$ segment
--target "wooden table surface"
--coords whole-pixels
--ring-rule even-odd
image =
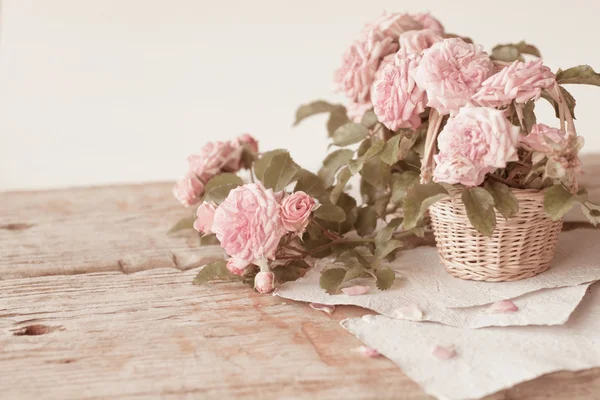
[[[430,399],[387,358],[369,359],[354,351],[362,343],[339,326],[340,319],[365,315],[366,310],[349,306],[338,307],[332,316],[311,309],[308,305],[257,293],[242,284],[223,283],[196,287],[190,282],[205,261],[222,255],[220,248],[210,247],[199,248],[197,236],[189,230],[169,236],[165,234],[174,221],[190,212],[182,209],[172,197],[170,183],[0,193],[0,399],[191,398],[390,399]],[[585,371],[553,373],[491,396],[490,399],[600,399],[600,368]],[[600,157],[587,157],[585,183],[600,200]]]

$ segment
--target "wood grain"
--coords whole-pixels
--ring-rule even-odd
[[[198,248],[198,236],[189,231],[169,236],[165,234],[174,221],[187,214],[172,198],[169,183],[148,184],[26,192],[0,193],[0,382],[0,392],[5,399],[156,398],[285,398],[430,399],[388,359],[369,359],[354,351],[361,343],[338,325],[340,319],[369,313],[356,307],[338,307],[332,316],[310,309],[307,305],[258,294],[239,284],[219,284],[196,287],[189,283],[203,262],[222,255],[220,248]],[[586,371],[553,373],[489,397],[493,399],[600,399],[600,368]],[[592,196],[600,200],[600,157],[586,159],[588,173],[584,178]],[[575,212],[570,219],[580,219]]]

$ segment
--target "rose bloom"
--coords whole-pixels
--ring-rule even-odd
[[[173,189],[173,193],[176,198],[180,201],[180,203],[186,207],[188,207],[195,204],[199,202],[199,198],[204,192],[204,184],[199,180],[196,177],[193,173],[187,173],[181,180],[177,181]]]
[[[400,50],[409,53],[420,53],[430,48],[434,44],[443,40],[444,39],[442,35],[433,29],[424,29],[422,30],[409,31],[402,34],[399,38]]]
[[[226,267],[230,273],[239,276],[243,275],[246,267],[250,264],[247,262],[233,258],[229,258],[226,263]]]
[[[425,111],[426,93],[417,86],[411,74],[419,65],[422,57],[418,54],[405,55],[402,50],[384,65],[378,75],[379,79],[373,84],[371,95],[375,113],[380,121],[390,130],[395,131],[400,128],[410,128],[415,129],[422,123],[419,114]]]
[[[218,141],[214,142],[209,142],[205,144],[198,155],[192,155],[188,157],[189,166],[191,171],[204,182],[206,182],[215,175],[221,172],[225,166],[231,163],[235,163],[239,164],[239,159],[241,156],[241,147],[236,148],[229,142],[223,142]]]
[[[442,34],[444,33],[444,28],[440,21],[435,18],[429,13],[415,13],[410,15],[414,20],[422,24],[424,29],[430,29]]]
[[[281,207],[274,194],[272,189],[265,189],[261,183],[243,185],[232,190],[224,201],[217,207],[211,229],[215,233],[223,248],[229,256],[248,263],[254,263],[263,258],[273,259],[281,238],[286,232],[281,220],[280,211]]]
[[[471,98],[477,91],[481,85],[493,72],[494,67],[488,55],[483,51],[481,46],[470,44],[459,38],[451,38],[436,43],[424,53],[418,68],[411,72],[419,88],[427,91],[428,101],[427,105],[434,108],[441,114],[455,113],[463,106],[468,104]]]
[[[515,61],[509,66],[501,70],[484,81],[481,87],[472,99],[483,105],[496,107],[507,105],[513,100],[519,103],[525,103],[531,99],[538,100],[543,90],[555,84],[556,78],[549,68],[543,65],[540,59],[527,62]]]
[[[198,208],[196,213],[197,217],[193,225],[194,229],[200,232],[205,233],[212,233],[211,229],[213,222],[216,208],[212,203],[203,202]]]
[[[554,151],[554,147],[559,148],[566,147],[568,134],[558,129],[550,127],[544,124],[534,124],[529,135],[521,137],[521,142],[525,144],[535,151],[545,153],[550,153]]]
[[[255,277],[255,288],[259,293],[264,294],[272,292],[274,289],[274,285],[275,277],[273,273],[269,271],[264,271],[266,272],[260,271]]]
[[[248,134],[243,134],[236,139],[231,141],[228,143],[232,150],[230,155],[229,160],[223,167],[223,171],[230,172],[236,172],[243,168],[250,168],[250,165],[244,165],[244,161],[242,158],[243,151],[246,149],[254,154],[258,153],[258,143],[255,138]]]
[[[405,13],[393,13],[385,12],[373,22],[366,25],[363,31],[363,36],[371,36],[371,35],[380,40],[387,37],[396,40],[405,32],[413,30],[419,30],[424,28],[423,23],[419,22],[409,14]]]
[[[437,164],[433,174],[435,182],[444,182],[452,184],[459,183],[469,186],[479,186],[483,181],[486,173],[493,172],[496,168],[505,168],[508,161],[518,161],[517,148],[519,139],[520,129],[512,125],[504,115],[502,111],[486,107],[462,107],[455,117],[449,119],[438,138],[439,153],[434,158]]]
[[[238,137],[236,141],[239,144],[246,147],[248,150],[254,153],[258,153],[258,142],[254,137],[249,134],[245,133]]]
[[[343,92],[352,102],[364,104],[369,102],[370,89],[381,61],[385,56],[394,53],[398,50],[398,45],[392,38],[386,37],[380,40],[373,37],[369,36],[354,43],[346,52],[343,57],[342,65],[334,74],[334,84],[336,89]]]
[[[281,203],[281,218],[283,225],[287,231],[301,235],[305,230],[308,225],[310,216],[316,204],[314,199],[303,191],[297,191],[289,196],[285,197]]]

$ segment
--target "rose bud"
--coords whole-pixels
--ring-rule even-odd
[[[274,275],[271,271],[265,272],[261,271],[256,275],[255,280],[255,289],[260,293],[264,294],[272,292],[274,289]]]

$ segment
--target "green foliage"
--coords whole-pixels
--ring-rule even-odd
[[[561,96],[564,100],[572,116],[575,120],[575,112],[576,100],[563,86],[559,86],[559,91],[560,89]],[[556,118],[560,118],[560,114],[559,107],[558,103],[554,100],[547,90],[543,90],[542,93],[542,97],[548,101],[553,107],[555,111]]]
[[[303,169],[301,169],[297,174],[298,179],[294,189],[294,191],[302,191],[306,193],[315,198],[321,196],[325,191],[325,184],[321,178],[313,173]]]
[[[515,196],[508,186],[503,183],[495,181],[487,181],[484,185],[485,190],[493,197],[495,207],[505,219],[509,219],[517,213],[519,208],[518,202]]]
[[[563,70],[559,70],[556,75],[557,83],[562,84],[586,84],[591,85],[600,86],[600,74],[596,73],[593,68],[588,65],[581,65],[573,67]]]
[[[242,279],[237,276],[230,273],[227,269],[225,260],[218,260],[205,265],[201,271],[197,275],[194,279],[193,282],[194,285],[201,285],[214,280],[239,281]]]
[[[347,271],[343,268],[332,268],[323,271],[320,278],[320,287],[326,290],[327,293],[332,294],[337,293],[340,285],[343,281]]]
[[[361,171],[361,175],[366,182],[378,189],[384,189],[388,186],[391,175],[391,171],[388,165],[386,164],[378,158],[373,158],[364,164]]]
[[[403,202],[404,214],[404,229],[410,229],[414,228],[424,215],[429,206],[442,199],[448,197],[448,193],[444,187],[436,183],[417,184],[417,183],[409,187]]]
[[[179,231],[184,230],[194,229],[193,225],[196,219],[196,215],[192,215],[194,216],[185,217],[179,220],[167,233],[167,234],[171,234]]]
[[[279,154],[288,153],[286,149],[277,149],[263,153],[261,157],[254,164],[254,171],[256,178],[262,182],[264,178],[264,173],[274,157]]]
[[[373,206],[366,206],[358,209],[357,220],[356,218],[355,226],[357,234],[362,237],[366,236],[370,234],[375,230],[377,223],[377,212]]]
[[[375,257],[380,260],[384,258],[391,253],[402,246],[402,242],[398,240],[388,240],[377,245],[375,253]]]
[[[205,199],[219,204],[225,200],[231,190],[239,186],[243,185],[242,179],[233,173],[223,173],[216,175],[208,181],[205,187]]]
[[[322,204],[314,213],[315,218],[321,219],[322,221],[336,222],[340,223],[346,221],[346,214],[343,208],[336,205],[330,204]]]
[[[360,142],[362,140],[369,134],[369,130],[364,125],[351,122],[349,122],[336,129],[332,136],[332,140],[334,144],[338,146],[343,147]]]
[[[339,169],[348,164],[348,162],[352,159],[354,152],[348,149],[339,149],[327,155],[323,162],[323,166],[321,168],[318,172],[318,176],[323,180],[325,187],[328,187],[332,185],[336,174]]]
[[[300,166],[294,162],[288,152],[283,152],[273,156],[269,164],[264,171],[264,173],[262,181],[266,188],[270,188],[277,192],[282,191],[289,184],[290,184],[300,169]]]
[[[296,113],[296,117],[294,125],[298,125],[302,120],[313,115],[330,112],[341,106],[331,104],[322,100],[318,100],[307,104],[302,105],[297,109]]]
[[[547,215],[554,221],[558,221],[570,210],[576,199],[576,197],[571,193],[561,184],[556,184],[544,190],[544,209]]]
[[[380,247],[381,246],[390,240],[393,234],[396,230],[402,223],[402,218],[395,218],[389,222],[387,226],[381,229],[377,234],[375,238],[375,242],[376,246]]]
[[[496,218],[493,206],[494,206],[494,199],[490,193],[481,187],[474,187],[463,190],[462,195],[462,200],[465,206],[468,219],[476,230],[485,236],[491,236],[496,226]]]
[[[390,138],[386,143],[381,154],[381,160],[385,163],[390,166],[396,163],[400,158],[400,143],[402,138],[403,140],[403,135],[395,135]]]
[[[290,281],[294,281],[303,276],[310,269],[310,265],[303,260],[294,260],[287,263],[276,267],[271,269],[271,270],[275,276],[276,283],[282,283]]]
[[[361,156],[357,157],[357,159],[351,160],[348,165],[348,166],[353,175],[362,170],[364,163],[370,161],[380,153],[385,145],[384,141],[378,138],[374,137],[373,139],[368,141],[370,145],[364,152]]]
[[[370,110],[365,113],[362,118],[361,123],[361,124],[370,129],[374,127],[379,121],[373,110]]]
[[[343,125],[351,121],[347,117],[346,109],[342,105],[333,109],[330,114],[326,127],[327,127],[328,135],[331,137],[336,130]]]
[[[392,174],[391,179],[391,197],[390,201],[394,204],[399,205],[403,204],[404,199],[409,189],[415,184],[419,183],[419,173],[415,171],[410,170],[400,173],[396,173]]]
[[[200,239],[200,246],[202,246],[219,245],[220,243],[215,234],[204,234]]]
[[[496,60],[508,62],[512,62],[516,60],[523,61],[524,59],[522,54],[528,54],[533,55],[537,57],[541,57],[539,50],[534,46],[523,41],[515,44],[503,44],[495,46],[492,50],[491,58]]]
[[[382,267],[375,270],[376,280],[376,285],[378,289],[383,290],[388,290],[393,284],[395,280],[395,275],[394,271],[387,267]]]
[[[335,186],[332,190],[330,194],[329,198],[332,204],[336,204],[339,198],[343,192],[348,182],[352,176],[352,174],[349,167],[343,167],[340,171],[337,176],[337,182]]]

